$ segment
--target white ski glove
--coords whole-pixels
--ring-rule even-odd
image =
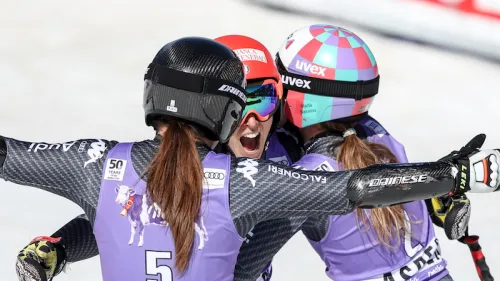
[[[497,191],[499,186],[500,180],[500,154],[499,150],[483,150],[473,154],[469,158],[469,165],[470,173],[469,184],[470,192],[475,193],[484,193]],[[462,165],[462,169],[466,168]]]
[[[465,146],[460,149],[460,151],[454,151],[440,160],[452,163],[457,167],[456,173],[457,185],[449,194],[463,194],[467,192],[476,193],[484,193],[497,191],[499,189],[500,181],[499,177],[500,175],[500,150],[496,149],[491,149],[479,150],[486,138],[486,135],[480,134],[475,137]]]

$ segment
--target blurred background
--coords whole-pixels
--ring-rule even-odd
[[[355,32],[370,46],[378,62],[381,79],[380,93],[371,109],[371,114],[381,122],[391,134],[404,144],[411,161],[435,160],[462,146],[477,133],[487,133],[486,147],[500,147],[499,116],[500,88],[497,82],[500,76],[500,13],[500,0],[295,0],[289,1],[267,0],[244,1],[238,0],[128,1],[107,0],[68,1],[56,0],[36,1],[20,0],[16,1],[0,0],[0,135],[36,142],[63,142],[75,139],[97,137],[122,141],[135,141],[153,137],[153,130],[144,125],[142,106],[143,74],[150,61],[164,43],[185,36],[215,37],[227,34],[243,34],[261,40],[273,54],[290,33],[302,26],[319,23],[338,25]],[[35,236],[51,234],[65,223],[83,211],[74,203],[39,190],[0,181],[3,198],[0,208],[0,242],[3,250],[0,256],[0,280],[17,281],[14,268],[17,252]],[[276,257],[273,280],[329,280],[324,273],[324,266],[304,238],[298,233]],[[495,265],[500,263],[499,226],[500,194],[486,195],[471,195],[473,207],[471,234],[479,234],[485,255],[494,276],[500,274]],[[459,281],[478,280],[467,246],[447,240],[441,230],[437,230],[445,259],[454,278]],[[71,265],[67,273],[60,276],[55,280],[92,281],[101,280],[99,259],[94,259]]]

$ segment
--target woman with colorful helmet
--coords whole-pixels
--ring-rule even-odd
[[[299,135],[304,143],[305,156],[295,164],[295,168],[329,171],[360,168],[384,162],[407,162],[404,147],[398,142],[374,119],[367,114],[374,97],[378,92],[379,77],[377,64],[371,51],[359,37],[346,29],[327,25],[313,25],[298,30],[289,36],[277,54],[276,61],[284,85],[285,111],[288,121],[298,128]],[[240,250],[234,281],[250,281],[260,274],[261,268],[271,269],[270,263],[273,257],[286,242],[297,232],[302,229],[315,249],[326,264],[328,276],[336,280],[401,280],[413,276],[433,276],[431,280],[450,279],[446,270],[425,205],[421,200],[401,206],[373,209],[368,212],[358,210],[345,216],[319,217],[309,218],[305,216],[262,222],[252,232],[252,238]],[[459,205],[454,208],[454,215],[447,216],[448,224],[461,225],[452,238],[456,239],[462,235],[466,227],[468,204]],[[391,183],[384,179],[371,182],[374,187]],[[270,280],[270,274],[261,276],[259,280]],[[386,193],[390,197],[396,194]]]
[[[379,75],[377,65],[371,52],[363,41],[349,31],[332,26],[324,26],[318,25],[300,29],[289,36],[277,54],[276,61],[284,83],[286,99],[285,108],[286,117],[290,123],[299,129],[299,137],[306,135],[303,139],[306,143],[305,148],[306,154],[304,159],[309,159],[311,155],[310,139],[314,139],[315,149],[317,149],[317,143],[321,143],[325,153],[337,146],[342,147],[342,138],[317,124],[325,125],[332,120],[345,121],[354,121],[363,119],[366,115],[373,98],[378,92]],[[262,223],[261,226],[265,226],[269,229],[277,229],[276,233],[270,234],[264,230],[253,232],[254,236],[248,245],[244,245],[240,254],[241,259],[257,259],[261,261],[259,266],[265,266],[269,260],[268,253],[275,253],[299,230],[312,220],[304,216],[291,219],[285,219]],[[245,261],[237,264],[241,270],[235,272],[235,281],[250,280],[257,273],[257,268],[248,268]],[[325,170],[331,170],[331,158],[321,157],[323,164],[313,168]],[[390,144],[404,154],[404,148],[395,141]],[[360,161],[357,149],[347,157],[352,156],[354,161]],[[386,212],[400,206],[371,210],[375,212]],[[266,253],[259,257],[255,254],[249,253]],[[263,251],[258,248],[275,250]],[[371,121],[376,124],[375,120]]]
[[[312,25],[298,30],[291,34],[279,50],[276,59],[287,93],[285,111],[288,120],[298,128],[304,141],[305,156],[296,163],[297,167],[309,170],[319,170],[336,171],[362,168],[380,163],[408,162],[404,147],[389,134],[381,124],[367,114],[379,87],[378,67],[373,53],[362,39],[352,32],[343,28],[329,25]],[[426,205],[424,201],[416,201],[407,204],[368,210],[359,210],[343,216],[327,216],[310,218],[302,225],[302,230],[315,250],[325,263],[327,275],[333,280],[452,280],[446,268]],[[371,186],[381,186],[384,181],[372,181]]]
[[[428,198],[436,193],[443,194],[457,190],[461,184],[453,171],[457,169],[458,159],[469,160],[468,156],[461,155],[448,161],[384,167],[337,172],[301,171],[266,160],[233,157],[211,151],[218,141],[226,142],[239,125],[246,100],[244,66],[234,53],[224,45],[206,38],[188,37],[169,42],[156,54],[145,75],[144,105],[146,124],[153,127],[157,135],[154,140],[129,143],[101,140],[83,140],[62,144],[31,143],[0,136],[0,178],[20,184],[37,187],[65,197],[83,208],[90,219],[99,248],[103,280],[143,280],[155,276],[175,280],[232,280],[238,253],[246,235],[256,224],[269,220],[300,215],[312,216],[349,213],[356,207],[371,207],[377,204],[388,205],[398,203],[407,198]],[[27,251],[17,264],[20,277],[32,280],[51,279],[58,268],[46,269],[45,264]],[[405,184],[404,190],[399,182],[372,189],[368,185],[385,172],[407,177],[432,177],[436,180]],[[473,154],[472,158],[483,158],[496,151],[488,150]],[[470,189],[485,188],[481,184],[470,182]],[[388,191],[399,194],[398,198],[384,196]]]

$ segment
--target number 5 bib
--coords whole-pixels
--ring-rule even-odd
[[[229,210],[228,188],[230,159],[227,155],[210,152],[202,163],[205,175],[200,215],[195,222],[195,240],[188,269],[184,274],[179,274],[175,268],[175,249],[172,234],[157,205],[152,203],[146,191],[146,184],[133,169],[131,157],[132,143],[122,143],[115,146],[109,153],[105,163],[94,229],[95,236],[98,244],[104,281],[124,280],[145,281],[217,280],[232,281],[237,256],[243,240],[236,232]]]

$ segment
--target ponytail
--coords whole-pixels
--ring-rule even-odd
[[[176,119],[167,121],[169,125],[164,135],[159,149],[151,163],[147,175],[147,189],[152,201],[159,206],[166,221],[169,225],[175,242],[176,259],[175,266],[179,272],[183,272],[188,268],[192,246],[194,242],[195,222],[199,214],[202,195],[203,170],[196,146],[196,132],[192,127]]]
[[[380,144],[366,142],[358,138],[356,134],[350,134],[344,138],[343,143],[338,147],[338,151],[336,155],[330,155],[336,158],[344,170],[361,169],[373,165],[381,163],[398,163],[397,159],[393,153],[386,147]],[[370,219],[368,219],[364,210],[356,209],[356,214],[361,220],[367,230],[369,224],[371,224],[377,236],[379,242],[383,245],[390,248],[397,246],[401,243],[401,237],[400,230],[402,229],[405,234],[409,232],[408,224],[402,204],[388,207],[370,209]],[[320,124],[328,131],[345,131],[354,126],[347,126],[344,124],[336,123],[331,121]],[[395,246],[393,241],[396,242]]]

